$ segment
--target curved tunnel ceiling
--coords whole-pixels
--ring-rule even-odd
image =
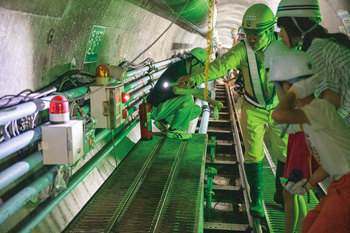
[[[35,0],[28,2],[19,0],[5,1],[0,1],[0,62],[3,67],[0,71],[0,94],[16,94],[25,89],[37,90],[50,83],[56,78],[71,68],[74,60],[76,68],[91,71],[100,63],[117,64],[124,60],[130,61],[148,47],[158,36],[162,34],[182,9],[187,0],[112,0],[96,1],[74,0]],[[187,5],[177,21],[159,40],[156,44],[140,57],[136,62],[139,62],[148,57],[152,58],[156,61],[164,60],[178,53],[186,51],[198,46],[205,47],[206,43],[205,33],[206,29],[206,16],[209,0],[189,0]],[[245,10],[254,3],[267,3],[275,13],[279,0],[215,0],[217,13],[216,26],[220,41],[228,47],[232,45],[232,39],[230,33],[232,28],[239,27]],[[339,11],[350,11],[350,2],[346,0],[319,0],[323,19],[322,25],[328,28],[329,32],[338,32],[342,23],[337,13]],[[95,63],[86,61],[86,55],[94,26],[99,26],[103,31],[103,35]]]

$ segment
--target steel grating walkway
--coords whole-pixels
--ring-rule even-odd
[[[65,230],[64,232],[201,232],[203,228],[203,205],[204,170],[207,139],[207,135],[193,134],[193,138],[186,141],[165,138],[158,136],[154,136],[152,141],[140,141],[122,163],[111,175]]]
[[[282,206],[275,203],[273,199],[275,191],[275,176],[272,170],[271,165],[266,157],[265,157],[263,161],[264,165],[264,173],[263,199],[265,207],[266,215],[266,219],[269,230],[270,233],[278,233],[284,231],[284,214]],[[308,212],[318,204],[318,200],[314,193],[310,189],[309,193],[310,197],[310,202],[308,202],[307,193],[304,197],[307,209]],[[268,153],[266,156],[270,156]],[[275,166],[274,163],[272,166]]]

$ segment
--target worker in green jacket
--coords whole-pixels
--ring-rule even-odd
[[[254,4],[245,12],[240,30],[244,30],[246,38],[232,48],[219,59],[212,62],[209,66],[209,81],[223,76],[231,70],[240,70],[243,76],[244,99],[242,108],[241,119],[240,118],[245,149],[244,156],[244,163],[245,171],[250,188],[250,195],[251,199],[250,208],[250,212],[253,217],[264,217],[264,210],[262,200],[263,170],[263,165],[264,151],[263,140],[267,124],[268,124],[272,148],[275,155],[278,159],[276,182],[276,192],[273,199],[279,204],[283,204],[283,195],[279,177],[283,176],[284,165],[286,158],[288,136],[281,138],[281,130],[276,127],[271,117],[273,110],[278,105],[278,99],[274,85],[268,82],[267,73],[264,66],[264,51],[270,43],[276,40],[274,32],[274,24],[277,22],[270,8],[264,4]],[[194,85],[198,85],[204,82],[205,76],[205,66],[198,71],[187,76],[183,76],[178,79],[179,87],[184,88]]]

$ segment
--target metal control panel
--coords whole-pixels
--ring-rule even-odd
[[[91,115],[97,119],[96,128],[101,128],[114,129],[120,126],[126,119],[125,114],[125,106],[122,101],[122,95],[124,91],[124,87],[123,83],[113,83],[106,86],[90,86],[91,92],[90,99],[91,111]]]
[[[83,134],[83,121],[79,120],[71,120],[67,123],[63,124],[53,124],[47,123],[42,126],[42,140],[43,162],[45,164],[75,164],[80,158],[84,153],[83,147],[84,143]]]

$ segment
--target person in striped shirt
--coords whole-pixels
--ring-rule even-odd
[[[281,28],[280,36],[288,48],[297,47],[311,55],[316,66],[316,70],[319,75],[313,80],[306,80],[297,84],[305,86],[305,96],[307,96],[309,91],[314,91],[317,96],[322,98],[326,98],[336,105],[338,113],[345,121],[350,126],[350,38],[342,33],[336,33],[332,34],[328,33],[326,29],[320,25],[321,19],[319,4],[317,0],[282,0],[279,5],[276,16],[278,17],[277,25]]]

